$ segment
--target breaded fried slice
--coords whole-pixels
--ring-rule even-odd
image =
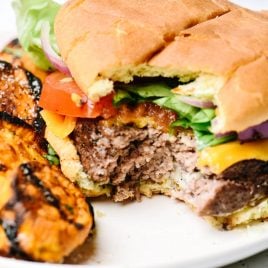
[[[36,136],[32,130],[0,120],[0,254],[4,256],[11,256],[39,261],[54,262],[59,262],[86,239],[93,225],[93,216],[88,204],[80,191],[67,179],[62,175],[58,168],[50,166],[47,161],[43,158],[43,152],[39,147],[36,141]]]

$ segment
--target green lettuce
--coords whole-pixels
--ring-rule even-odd
[[[155,103],[162,107],[170,109],[178,113],[180,117],[180,118],[189,120],[191,121],[192,119],[199,110],[198,108],[192,106],[185,103],[180,100],[180,96],[178,95],[173,94],[171,97],[166,97],[155,100],[154,103]]]
[[[148,98],[165,97],[172,96],[173,94],[170,90],[170,86],[166,83],[162,82],[152,83],[147,83],[127,84],[122,84],[118,87],[122,90],[127,91],[141,98],[147,99]]]
[[[117,89],[116,94],[114,97],[113,102],[116,107],[123,103],[133,103],[142,102],[150,100],[152,101],[156,99],[162,97],[171,96],[174,94],[170,91],[170,87],[165,83],[160,83],[150,83],[126,84],[121,84],[121,83],[114,85]]]
[[[207,131],[198,131],[194,130],[194,133],[196,138],[197,144],[197,148],[200,150],[204,149],[204,148],[217,145],[235,140],[236,138],[237,140],[237,135],[235,134],[230,134],[225,136],[219,137],[217,137],[213,134]]]
[[[118,107],[119,106],[123,103],[135,103],[136,101],[134,97],[132,97],[130,93],[126,91],[122,90],[117,90],[117,92],[113,99],[113,102],[114,106]]]
[[[236,135],[234,134],[220,137],[216,137],[210,130],[211,126],[211,122],[215,117],[215,109],[203,109],[192,106],[181,101],[181,96],[176,94],[172,93],[171,88],[169,85],[163,82],[159,83],[149,83],[125,84],[119,85],[115,88],[118,88],[114,97],[114,104],[118,106],[123,103],[136,103],[148,101],[156,104],[162,107],[172,110],[178,114],[179,119],[171,124],[171,128],[176,127],[191,128],[193,131],[197,141],[197,146],[199,150],[201,150],[206,147],[221,144],[236,139]]]
[[[12,5],[15,11],[16,15],[17,27],[19,40],[23,48],[29,55],[35,64],[39,67],[45,70],[52,68],[51,64],[47,59],[43,51],[40,38],[41,32],[41,28],[44,22],[49,22],[51,30],[50,33],[50,41],[53,48],[57,51],[57,48],[54,31],[54,23],[55,17],[59,9],[60,5],[55,2],[51,0],[13,0]]]

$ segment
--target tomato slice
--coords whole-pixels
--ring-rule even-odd
[[[62,73],[58,72],[54,72],[46,77],[45,81],[44,81],[39,103],[40,107],[58,114],[63,115],[74,117],[89,118],[95,118],[99,116],[106,118],[108,118],[116,114],[116,109],[112,103],[113,98],[113,94],[108,95],[102,98],[101,98],[99,102],[94,103],[88,99],[85,93],[80,89],[72,78],[67,76]]]

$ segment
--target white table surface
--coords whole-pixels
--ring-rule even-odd
[[[9,14],[11,14],[10,9],[10,4],[11,0],[2,0],[0,4],[0,13],[2,18],[5,19],[1,19],[0,30],[0,47],[6,42],[8,38],[14,36],[15,30],[15,21],[14,17]],[[263,268],[268,267],[268,250],[264,252],[252,257],[234,264],[224,267],[227,268]],[[241,5],[254,9],[258,8],[259,9],[264,9],[268,10],[268,0],[232,0]],[[62,1],[58,0],[60,2]]]

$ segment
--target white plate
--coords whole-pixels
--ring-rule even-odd
[[[78,259],[82,260],[85,255],[91,255],[88,259],[83,261],[83,265],[93,267],[105,267],[109,266],[124,267],[185,267],[189,268],[216,267],[228,264],[253,255],[268,248],[268,223],[256,225],[249,228],[226,232],[215,230],[202,219],[195,215],[183,204],[165,197],[158,196],[151,199],[145,199],[140,203],[134,203],[123,205],[103,201],[93,202],[95,210],[97,232],[94,239],[88,243],[89,247],[84,247],[78,255]],[[0,46],[15,35],[15,23],[9,0],[1,1],[0,10]],[[55,268],[59,265],[43,264],[0,258],[0,267],[33,268],[40,267]],[[257,9],[268,9],[268,1],[241,0],[235,2]],[[75,267],[70,264],[63,267]]]

